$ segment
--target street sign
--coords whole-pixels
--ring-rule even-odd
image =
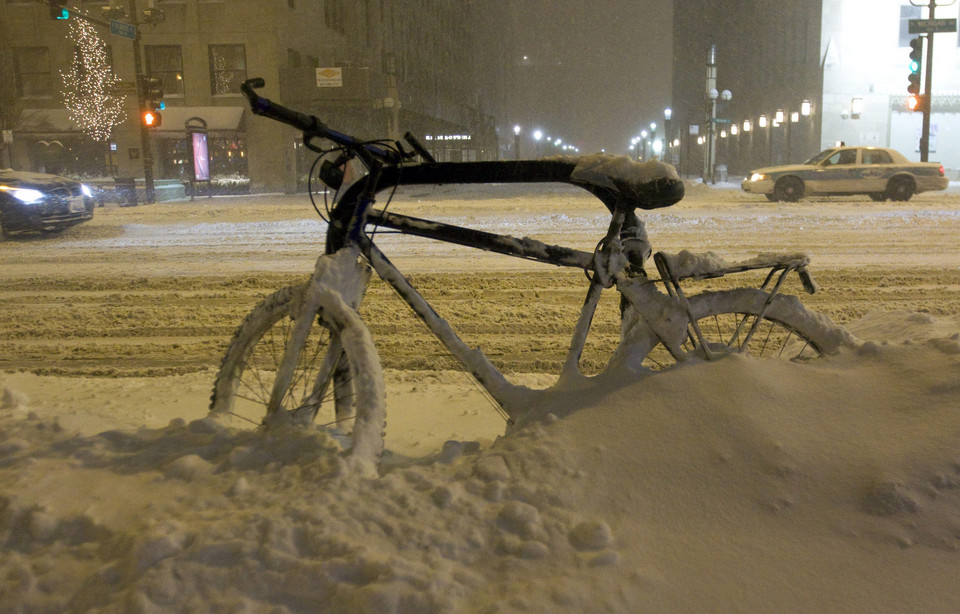
[[[910,19],[908,23],[909,34],[936,33],[949,33],[957,31],[957,19],[953,18],[945,18],[941,19]]]
[[[136,26],[116,20],[110,20],[110,30],[111,34],[134,40],[136,39]]]
[[[732,119],[720,118],[715,118],[713,121],[716,123],[727,124],[732,123]]]

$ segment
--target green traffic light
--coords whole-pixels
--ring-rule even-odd
[[[910,71],[915,73],[919,71],[920,67],[920,65],[918,61],[914,60],[915,61],[911,61],[909,66],[910,70]]]
[[[56,17],[56,19],[61,20],[68,20],[69,18],[69,10],[65,8],[61,8],[59,16]]]

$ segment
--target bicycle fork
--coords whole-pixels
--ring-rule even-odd
[[[316,316],[321,310],[321,294],[324,289],[330,289],[338,293],[351,308],[358,309],[371,273],[370,269],[360,257],[359,247],[352,245],[330,255],[324,255],[318,258],[313,272],[307,285],[273,385],[267,408],[267,421],[276,416],[291,384],[295,370]],[[333,340],[324,361],[324,369],[328,368],[332,371],[336,367],[342,349],[337,340]]]

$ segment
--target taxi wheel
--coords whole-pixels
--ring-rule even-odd
[[[903,177],[894,177],[888,184],[886,195],[891,201],[908,201],[912,196],[914,192],[913,183],[909,178]]]
[[[778,201],[795,202],[799,201],[804,196],[804,184],[798,177],[782,177],[776,184],[774,190],[774,195]]]

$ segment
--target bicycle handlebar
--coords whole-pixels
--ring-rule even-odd
[[[368,164],[374,160],[388,164],[397,164],[402,158],[397,152],[368,143],[364,143],[349,135],[332,130],[316,116],[304,114],[274,102],[257,94],[254,90],[264,87],[265,81],[261,78],[251,78],[243,82],[240,89],[249,102],[252,113],[287,124],[303,132],[305,141],[315,137],[324,138],[354,152]]]

